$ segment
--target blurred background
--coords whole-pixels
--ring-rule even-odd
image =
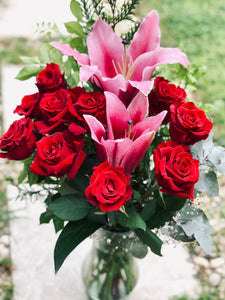
[[[174,0],[142,0],[137,9],[137,14],[143,18],[150,10],[156,9],[160,17],[160,26],[162,34],[161,45],[167,47],[179,47],[188,55],[190,65],[194,66],[201,76],[197,81],[197,90],[191,91],[192,95],[196,100],[210,105],[209,111],[214,121],[214,139],[220,146],[225,146],[225,23],[225,0],[184,0],[180,1]],[[38,56],[40,44],[50,41],[55,37],[66,34],[63,23],[74,19],[69,8],[70,0],[41,0],[37,1],[31,0],[0,0],[0,136],[3,132],[1,96],[2,68],[8,65],[21,65],[20,56]],[[225,259],[224,255],[225,243],[225,227],[224,180],[220,179],[221,187],[220,196],[210,199],[204,199],[207,206],[207,213],[214,229],[214,250],[211,257],[204,256],[197,247],[189,247],[192,258],[199,271],[199,276],[203,289],[199,300],[216,300],[225,299]],[[10,164],[0,161],[0,300],[12,299],[13,291],[13,286],[11,278],[11,264],[9,252],[9,233],[7,222],[10,214],[7,210],[4,175],[10,171]],[[177,299],[182,300],[191,300],[185,296]],[[198,256],[202,257],[199,261]],[[11,75],[15,77],[16,73]]]

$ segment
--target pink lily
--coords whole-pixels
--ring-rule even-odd
[[[80,66],[80,77],[81,81],[88,81],[89,79],[105,91],[110,91],[126,101],[127,105],[139,90],[147,97],[152,88],[153,84],[150,80],[156,66],[167,63],[180,63],[186,68],[188,64],[187,56],[177,48],[166,48],[160,47],[160,38],[161,34],[159,26],[159,17],[156,11],[152,11],[144,19],[135,35],[129,47],[123,44],[121,38],[114,33],[110,25],[105,22],[100,18],[93,26],[93,29],[87,38],[88,55],[79,53],[77,50],[73,50],[67,43],[63,45],[55,42],[51,44],[63,54],[74,58]]]
[[[146,97],[142,93],[138,93],[127,108],[116,95],[109,92],[105,92],[106,100],[107,130],[107,140],[106,137],[106,131],[103,125],[95,118],[89,115],[85,115],[84,117],[91,130],[92,139],[95,141],[96,151],[100,161],[101,162],[107,161],[114,166],[124,166],[124,173],[131,173],[140,163],[145,153],[153,140],[155,132],[157,131],[163,120],[167,112],[164,111],[155,116],[145,118],[148,110],[148,102]]]

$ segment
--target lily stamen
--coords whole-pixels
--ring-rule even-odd
[[[129,126],[128,133],[128,138],[130,138],[131,132],[131,127],[133,123],[133,121],[132,120],[128,120],[127,122]]]

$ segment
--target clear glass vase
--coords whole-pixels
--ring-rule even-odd
[[[84,283],[89,300],[121,300],[128,299],[128,296],[136,284],[138,277],[138,269],[134,258],[129,250],[129,245],[134,238],[134,233],[130,231],[114,231],[100,228],[93,236],[93,245],[91,251],[88,255],[83,264],[82,275]]]

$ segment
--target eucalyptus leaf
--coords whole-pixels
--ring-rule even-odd
[[[55,272],[57,273],[60,268],[68,255],[84,240],[92,234],[98,229],[102,226],[102,225],[89,222],[85,217],[84,219],[67,223],[67,224],[62,231],[55,245],[54,254]]]
[[[212,228],[206,216],[202,210],[191,205],[187,205],[179,214],[176,218],[176,220],[180,225],[188,237],[194,237],[198,242],[200,246],[205,252],[205,253],[209,255],[212,251],[213,243],[211,235],[213,232]]]
[[[214,165],[218,172],[219,172],[223,175],[225,175],[225,150],[224,148],[220,146],[216,146],[216,148],[215,146],[210,154],[209,153],[208,160],[212,162],[213,166]]]
[[[90,208],[84,196],[72,194],[73,195],[65,195],[58,198],[53,202],[49,205],[48,209],[54,213],[55,215],[63,220],[70,221],[74,221],[79,220],[83,218],[89,214]]]
[[[174,221],[171,221],[160,229],[160,232],[164,235],[169,236],[175,240],[178,241],[187,243],[190,242],[195,241],[195,238],[192,236],[187,236],[182,228],[179,224]]]
[[[198,160],[199,160],[200,164],[205,164],[207,165],[206,159],[209,154],[210,154],[213,149],[214,145],[213,144],[213,135],[212,131],[211,131],[207,139],[205,140],[200,141],[196,143],[189,148],[191,148],[191,152],[194,158]]]
[[[210,171],[206,172],[205,171],[200,169],[200,176],[198,182],[194,185],[195,190],[199,192],[208,194],[210,196],[214,196],[218,195],[219,191],[219,188],[216,174],[214,171]]]

